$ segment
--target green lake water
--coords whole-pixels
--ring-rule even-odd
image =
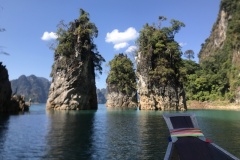
[[[158,111],[121,110],[108,109],[103,105],[99,104],[99,109],[96,111],[45,111],[45,104],[39,104],[30,106],[30,112],[18,115],[0,115],[0,160],[17,160],[22,159],[37,160],[48,159],[52,160],[85,159],[95,159],[100,160],[113,159],[117,159],[121,160],[126,159],[136,160],[147,159],[151,160],[156,159],[163,159],[167,148],[169,132],[162,116],[164,112]],[[205,136],[237,157],[240,157],[240,111],[201,110],[191,110],[187,112],[195,113],[200,127]]]

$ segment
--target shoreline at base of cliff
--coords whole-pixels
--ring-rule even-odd
[[[229,103],[224,101],[206,102],[196,101],[188,101],[187,104],[187,108],[190,109],[198,109],[215,110],[240,110],[240,104],[233,103]]]

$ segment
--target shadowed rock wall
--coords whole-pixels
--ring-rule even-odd
[[[2,62],[0,62],[0,112],[9,113],[9,112],[14,113],[16,113],[22,111],[28,111],[29,109],[30,104],[26,104],[25,101],[24,96],[16,95],[12,96],[12,93],[11,84],[9,80],[8,72],[5,66],[2,65]]]
[[[4,112],[8,111],[9,104],[11,97],[12,92],[11,88],[11,84],[9,80],[8,72],[5,66],[2,65],[2,62],[0,62],[0,112]]]

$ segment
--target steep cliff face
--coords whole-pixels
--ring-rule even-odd
[[[2,65],[2,62],[0,62],[0,112],[4,112],[8,111],[12,92],[11,88],[11,84],[9,80],[8,72],[5,66]]]
[[[213,27],[210,37],[207,39],[206,40],[204,46],[203,44],[201,50],[199,53],[199,59],[200,63],[205,60],[210,56],[214,55],[218,50],[222,48],[226,39],[228,23],[231,18],[231,14],[230,16],[226,11],[222,10],[220,10],[217,20]]]
[[[140,98],[139,101],[139,108],[142,110],[185,110],[187,109],[186,105],[185,92],[182,85],[177,80],[171,79],[168,80],[169,83],[165,84],[165,85],[161,83],[155,83],[153,79],[150,78],[149,74],[151,71],[151,61],[148,60],[152,58],[150,57],[140,53],[138,53],[137,61],[138,71],[137,69],[138,85],[138,94]]]
[[[133,64],[129,58],[125,55],[123,54],[119,54],[115,56],[113,60],[109,62],[110,67],[110,71],[108,76],[107,79],[107,100],[106,105],[107,107],[128,108],[137,108],[137,100],[136,81],[136,77],[133,68]]]
[[[137,107],[137,94],[136,90],[129,91],[132,93],[126,94],[126,93],[119,90],[117,86],[117,85],[112,84],[108,84],[107,89],[108,90],[106,106],[108,107],[119,108],[131,108],[136,109]]]
[[[98,31],[95,25],[89,21],[89,14],[80,8],[80,17],[72,22],[70,23],[70,27],[65,30],[63,28],[59,28],[58,33],[58,39],[59,43],[55,51],[55,56],[51,74],[52,78],[52,82],[50,87],[49,94],[47,102],[47,109],[78,110],[97,109],[97,100],[95,80],[95,70],[99,70],[101,73],[101,62],[104,60],[98,52],[96,46],[93,42],[93,38],[97,36]]]
[[[228,1],[230,0],[222,0],[220,6],[218,17],[215,24],[214,24],[210,35],[202,46],[202,48],[199,54],[199,59],[200,65],[206,64],[210,62],[214,62],[215,67],[214,71],[216,75],[223,75],[221,79],[227,79],[220,94],[228,94],[231,100],[235,100],[236,102],[240,102],[240,60],[240,32],[239,27],[240,23],[239,18],[240,20],[240,2],[237,0]]]
[[[182,55],[179,44],[175,41],[174,37],[176,33],[180,30],[180,28],[185,26],[182,22],[175,20],[171,20],[171,25],[173,26],[160,28],[159,26],[146,24],[140,32],[140,35],[137,41],[138,49],[136,60],[137,62],[137,72],[136,72],[138,80],[139,109],[144,110],[187,110],[185,95],[182,82],[180,81],[181,75],[181,66],[183,66],[181,55]],[[160,16],[159,19],[159,24],[167,18]]]
[[[50,87],[49,94],[47,102],[47,108],[50,109],[52,108],[65,110],[66,109],[76,110],[77,109],[83,110],[84,109],[97,109],[97,101],[95,81],[95,77],[93,65],[91,55],[86,53],[83,55],[80,54],[77,56],[65,59],[63,56],[56,57],[53,67],[52,74],[52,82]],[[60,65],[64,62],[65,60],[65,67],[60,69]],[[84,56],[84,60],[81,59],[81,56]]]

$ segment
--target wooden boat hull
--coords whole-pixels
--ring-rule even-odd
[[[164,160],[238,160],[240,159],[236,157],[219,146],[214,143],[213,143],[206,138],[205,137],[201,132],[199,128],[195,114],[185,113],[180,113],[176,114],[163,114],[163,116],[167,124],[168,128],[170,132],[170,139],[171,139],[168,145],[167,150],[165,154]]]

